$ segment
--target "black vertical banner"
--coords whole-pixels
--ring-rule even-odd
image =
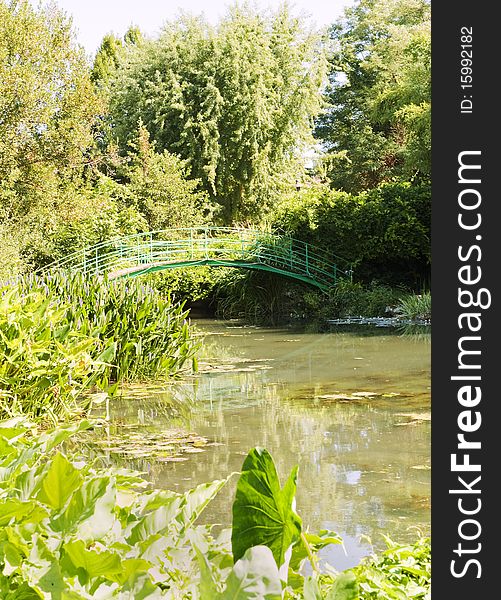
[[[501,369],[499,291],[501,249],[501,219],[497,219],[501,196],[496,184],[501,174],[500,129],[501,105],[496,92],[501,70],[498,61],[499,22],[494,13],[495,3],[480,0],[447,2],[435,0],[432,4],[432,258],[432,299],[432,586],[434,599],[451,598],[455,600],[498,597],[500,527],[499,496],[501,423],[499,417]]]

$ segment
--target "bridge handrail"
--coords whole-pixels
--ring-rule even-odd
[[[37,270],[42,273],[57,269],[62,270],[78,264],[84,271],[105,272],[112,268],[128,274],[140,272],[133,266],[150,265],[151,269],[163,263],[166,269],[173,261],[179,267],[183,263],[199,264],[203,260],[217,262],[216,254],[226,255],[220,260],[227,266],[242,266],[255,269],[258,264],[273,270],[294,276],[310,277],[312,283],[327,287],[340,275],[351,275],[351,265],[345,260],[301,240],[261,229],[238,227],[201,226],[189,228],[175,228],[136,233],[103,241],[89,247],[82,248]],[[344,264],[334,263],[336,259]]]

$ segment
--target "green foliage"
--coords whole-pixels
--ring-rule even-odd
[[[330,190],[324,186],[318,186],[287,197],[274,213],[272,225],[275,230],[284,231],[295,237],[321,247],[335,255],[348,258],[354,269],[354,279],[366,283],[375,281],[388,285],[404,285],[421,288],[428,278],[431,258],[430,235],[431,213],[431,193],[428,184],[391,183],[385,184],[357,196]]]
[[[73,328],[98,338],[105,348],[115,347],[112,363],[106,372],[109,381],[116,381],[167,377],[177,374],[194,357],[197,345],[191,335],[187,320],[188,314],[180,304],[172,303],[169,296],[163,297],[152,288],[135,279],[129,280],[119,279],[110,281],[93,277],[86,277],[77,272],[72,274],[65,273],[51,274],[26,281],[28,286],[38,285],[43,289],[53,293],[55,298],[63,299],[67,307],[67,317]]]
[[[216,282],[214,296],[215,311],[218,318],[227,319],[239,319],[259,325],[276,325],[287,320],[292,314],[290,300],[304,292],[305,286],[295,283],[288,278],[261,271],[227,269]]]
[[[137,132],[137,138],[130,141],[131,150],[128,155],[127,165],[118,171],[126,182],[122,194],[122,198],[128,206],[135,208],[146,219],[148,230],[165,229],[171,227],[185,227],[210,223],[214,208],[209,203],[207,194],[199,190],[200,180],[188,179],[189,171],[186,162],[165,150],[161,153],[154,152],[154,144],[150,143],[148,130],[140,123]]]
[[[166,270],[145,276],[145,281],[164,295],[170,294],[174,298],[180,301],[184,301],[195,302],[201,300],[211,301],[214,297],[215,292],[220,281],[224,281],[229,269],[212,267],[199,266],[196,268],[189,267]]]
[[[242,467],[242,472],[238,481],[233,509],[232,552],[235,560],[240,559],[248,549],[254,546],[265,545],[272,551],[276,564],[280,567],[288,562],[287,555],[291,546],[299,541],[301,530],[301,520],[295,511],[293,505],[296,490],[297,466],[291,473],[284,487],[281,488],[273,460],[266,450],[256,447],[248,455]]]
[[[364,286],[360,283],[340,282],[330,293],[328,298],[310,294],[305,299],[305,313],[328,319],[350,316],[359,316],[370,317],[387,316],[396,306],[402,294],[401,290],[382,285],[370,285]]]
[[[69,277],[50,275],[44,278],[29,276],[0,289],[0,415],[24,414],[33,418],[56,420],[80,413],[91,405],[87,394],[94,385],[107,390],[111,382],[136,379],[169,377],[178,374],[189,361],[193,361],[197,347],[187,323],[187,310],[137,281],[123,281],[111,282],[88,279],[77,273]]]
[[[355,193],[398,178],[429,178],[431,161],[430,126],[431,78],[431,46],[430,3],[426,0],[358,0],[353,6],[346,9],[344,18],[330,28],[330,36],[332,45],[330,83],[327,95],[329,106],[317,124],[317,136],[325,143],[329,153],[325,165],[328,176],[333,186]]]
[[[201,179],[204,189],[223,206],[225,221],[258,216],[276,197],[277,189],[285,185],[291,188],[302,162],[298,153],[311,142],[311,119],[319,112],[321,101],[320,91],[325,71],[325,61],[318,36],[311,33],[290,12],[286,4],[272,15],[261,14],[249,8],[234,5],[215,28],[195,17],[183,17],[166,25],[158,40],[138,45],[127,52],[110,84],[110,107],[114,125],[113,134],[118,135],[123,148],[141,118],[161,151],[167,150],[189,161],[192,176]]]
[[[198,574],[193,543],[216,545],[207,527],[193,525],[196,519],[226,481],[219,481],[201,485],[183,495],[167,491],[137,491],[147,483],[133,473],[94,468],[86,463],[76,462],[55,449],[66,439],[90,425],[83,423],[37,435],[26,422],[12,419],[0,423],[0,444],[4,450],[0,462],[0,496],[2,500],[0,511],[0,564],[2,568],[0,587],[2,598],[59,598],[126,598],[191,597],[190,588],[197,588],[191,577]]]
[[[291,513],[295,487],[292,479],[280,490],[273,460],[265,450],[252,449],[245,461],[239,484],[245,480],[246,485],[236,494],[233,526],[245,536],[248,547],[240,558],[230,551],[229,531],[223,531],[215,538],[211,526],[196,524],[205,508],[225,484],[225,480],[200,485],[184,494],[151,489],[140,475],[130,471],[96,467],[62,451],[62,445],[74,435],[77,443],[91,423],[83,422],[41,433],[29,422],[18,418],[0,422],[0,591],[4,599],[29,598],[167,598],[207,600],[368,600],[374,598],[401,598],[429,599],[430,577],[430,540],[420,540],[413,546],[399,546],[388,540],[389,548],[382,556],[373,556],[354,569],[336,575],[331,567],[320,572],[315,555],[319,548],[329,543],[339,543],[339,538],[330,532],[317,536],[305,532],[299,537],[299,519]],[[249,513],[270,532],[269,509],[280,504],[296,532],[287,542],[293,544],[292,569],[279,571],[273,550],[277,536],[261,536],[264,544],[250,546],[252,534],[244,532]],[[306,577],[300,574],[306,555],[312,562],[314,573]],[[240,503],[242,491],[248,504],[244,513]],[[293,552],[306,548],[297,561]]]
[[[431,574],[431,544],[429,538],[421,538],[412,545],[400,545],[386,537],[387,550],[379,555],[364,559],[361,564],[354,569],[360,588],[360,600],[388,600],[397,598],[419,600],[431,600],[430,586]]]
[[[62,195],[59,201],[59,213],[43,239],[37,240],[32,235],[29,240],[32,264],[39,266],[65,256],[78,249],[115,238],[144,231],[209,223],[215,210],[205,193],[199,190],[199,182],[188,178],[186,163],[166,151],[161,154],[155,152],[144,126],[139,126],[135,140],[131,140],[131,150],[126,158],[109,160],[109,175],[97,174],[91,181]]]
[[[30,262],[35,267],[39,267],[66,256],[79,249],[118,237],[148,230],[148,224],[144,216],[135,208],[117,200],[116,196],[123,193],[123,188],[105,176],[101,176],[94,184],[78,188],[72,196],[66,195],[62,197],[57,221],[49,232],[49,239],[38,239],[32,234],[29,239],[30,253]]]
[[[44,293],[39,287],[26,294],[17,286],[4,286],[0,291],[0,416],[22,413],[32,418],[48,418],[52,420],[81,412],[84,392],[93,384],[99,382],[106,368],[101,351],[102,346],[98,339],[89,333],[78,329],[68,314],[69,305],[56,303],[53,295]]]
[[[426,292],[418,295],[410,295],[400,299],[395,311],[404,318],[409,319],[416,319],[431,320],[431,292]]]
[[[94,142],[94,128],[101,106],[91,83],[83,50],[74,44],[70,21],[53,5],[43,8],[34,8],[28,0],[10,2],[0,0],[0,80],[2,84],[0,101],[0,226],[18,232],[17,249],[21,253],[28,242],[27,238],[34,230],[46,238],[56,219],[61,196],[80,181],[86,164],[90,159]],[[16,267],[16,258],[11,265]]]

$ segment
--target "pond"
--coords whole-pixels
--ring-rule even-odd
[[[109,406],[111,420],[107,439],[101,441],[105,460],[143,470],[155,486],[184,491],[209,480],[220,479],[239,470],[246,453],[254,446],[266,447],[274,458],[282,483],[294,465],[299,464],[297,508],[306,529],[331,529],[342,536],[345,547],[331,546],[321,554],[340,570],[358,564],[362,556],[385,547],[382,533],[400,542],[413,542],[419,534],[430,534],[430,336],[401,336],[392,331],[363,330],[349,333],[339,328],[333,333],[311,333],[285,329],[266,329],[210,320],[194,322],[204,342],[198,374],[166,385],[131,388]],[[235,476],[204,513],[206,522],[230,525]]]

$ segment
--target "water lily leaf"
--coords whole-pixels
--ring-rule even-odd
[[[294,510],[297,472],[297,465],[292,471],[282,490],[273,460],[267,449],[255,448],[250,451],[243,464],[242,472],[238,481],[233,509],[232,552],[235,561],[239,560],[250,547],[262,545],[267,546],[271,550],[276,563],[280,567],[286,563],[286,554],[292,544],[299,540],[301,532],[301,520]]]
[[[82,482],[82,477],[80,473],[65,456],[58,452],[53,459],[47,472],[42,482],[42,486],[38,494],[38,500],[57,510],[63,508],[67,501],[74,491],[80,487]]]
[[[279,600],[282,596],[282,587],[277,566],[272,553],[268,547],[262,546],[255,546],[247,550],[242,558],[236,562],[227,580],[226,588],[221,595],[217,596],[217,600]]]
[[[329,590],[326,600],[359,600],[359,588],[356,576],[352,571],[345,571],[338,576],[335,581],[333,586]]]

